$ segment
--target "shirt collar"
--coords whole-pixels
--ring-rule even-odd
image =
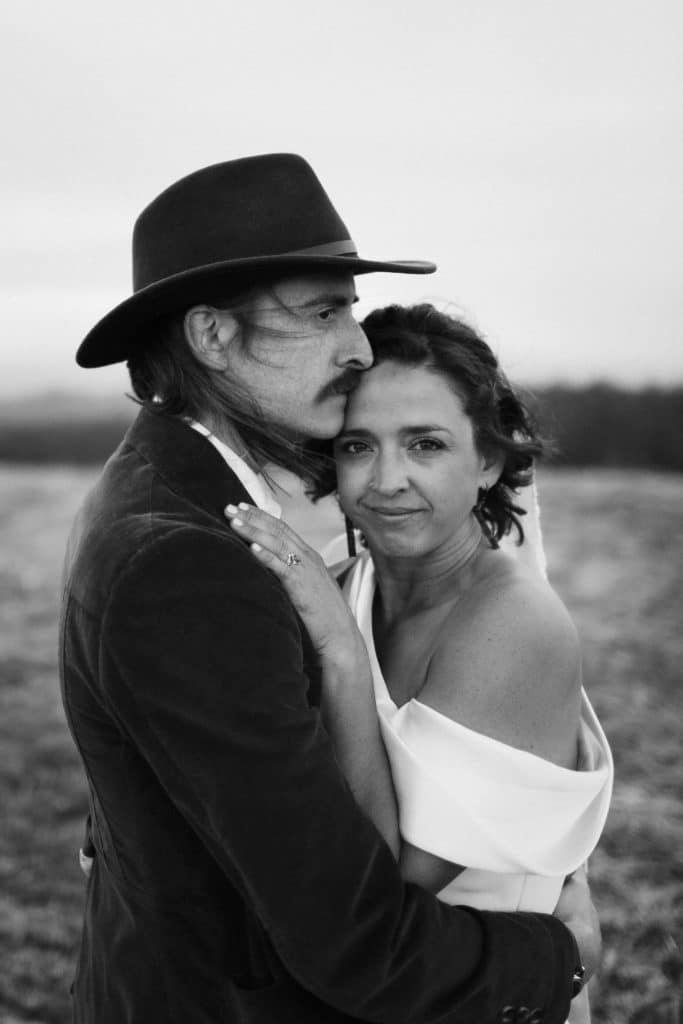
[[[256,506],[277,518],[281,517],[282,511],[281,506],[276,502],[266,481],[262,475],[253,471],[244,460],[232,449],[218,438],[202,424],[189,418],[188,425],[207,439],[219,453],[229,467],[236,475],[254,502]]]

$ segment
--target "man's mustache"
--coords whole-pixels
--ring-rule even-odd
[[[347,370],[336,379],[325,386],[322,390],[320,394],[321,399],[327,398],[342,394],[347,394],[354,390],[358,385],[362,371],[352,370]]]

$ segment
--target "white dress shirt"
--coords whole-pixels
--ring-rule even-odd
[[[218,438],[201,423],[190,419],[188,423],[194,430],[206,437],[219,453],[231,470],[235,473],[256,506],[277,518],[281,517],[282,509],[273,496],[272,491],[262,475],[253,471],[244,460],[232,449]]]

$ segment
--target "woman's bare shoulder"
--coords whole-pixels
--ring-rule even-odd
[[[580,702],[581,672],[580,648],[577,631],[562,601],[546,581],[515,569],[491,575],[451,611],[430,662],[426,682],[419,699],[464,725],[504,742],[568,766],[574,766]]]

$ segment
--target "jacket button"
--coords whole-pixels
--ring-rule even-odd
[[[533,1008],[530,1012],[528,1019],[528,1024],[543,1024],[543,1017],[542,1012],[540,1008]]]
[[[515,1024],[528,1024],[530,1012],[529,1008],[525,1006],[518,1007],[517,1014],[515,1020]]]
[[[511,1005],[506,1005],[501,1012],[501,1024],[516,1024],[516,1011],[515,1007]]]

